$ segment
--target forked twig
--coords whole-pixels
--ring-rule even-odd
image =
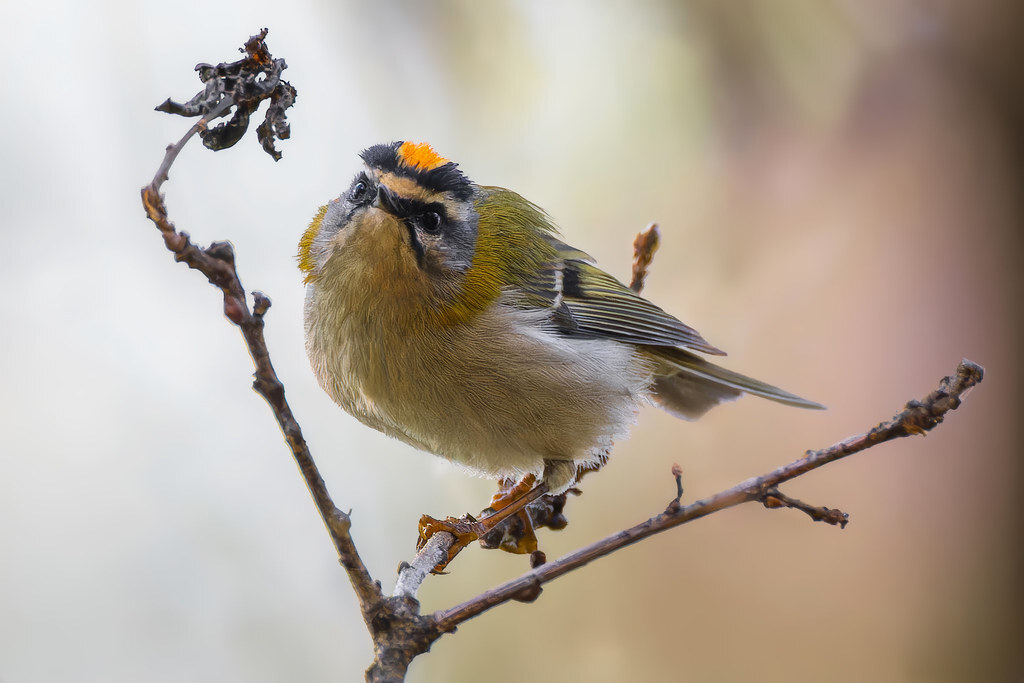
[[[246,93],[249,111],[255,109],[259,103],[252,94],[262,88],[266,99],[272,97],[273,89],[265,86],[267,80],[258,77],[269,69],[284,69],[284,60],[272,60],[263,42],[265,31],[246,42],[247,58],[231,64],[199,67],[234,74],[233,87],[225,87],[222,80],[216,88],[208,81],[206,89],[185,105],[161,105],[161,110],[192,115],[202,112],[201,117],[178,142],[167,147],[164,157],[151,183],[141,189],[142,201],[148,217],[161,231],[166,247],[174,253],[175,259],[203,273],[211,283],[222,291],[225,316],[240,329],[255,366],[254,388],[270,405],[338,553],[340,562],[346,569],[365,612],[384,597],[379,586],[374,582],[358,554],[349,532],[351,524],[350,516],[334,505],[285,397],[284,388],[272,365],[263,332],[264,316],[271,306],[269,298],[258,292],[253,293],[254,304],[251,310],[235,267],[233,247],[227,242],[215,242],[206,248],[195,246],[187,233],[178,231],[170,220],[160,190],[167,178],[171,166],[186,143],[198,133],[209,130],[210,122],[228,113],[236,104],[236,91]],[[244,74],[252,83],[237,75]]]

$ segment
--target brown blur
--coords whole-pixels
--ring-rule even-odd
[[[510,185],[551,211],[570,240],[620,277],[627,277],[631,238],[648,221],[660,222],[665,237],[645,293],[731,353],[727,365],[829,405],[825,415],[798,411],[747,398],[691,425],[645,409],[631,438],[618,446],[606,471],[587,479],[583,497],[569,502],[569,529],[540,539],[549,558],[643,519],[672,497],[671,463],[682,464],[688,498],[704,496],[869,427],[931,390],[965,356],[985,366],[989,375],[962,408],[930,436],[890,444],[819,471],[786,488],[791,495],[851,513],[845,532],[812,522],[795,512],[745,508],[720,514],[618,554],[548,587],[535,605],[506,607],[467,624],[413,666],[413,680],[518,681],[543,671],[543,680],[836,680],[921,681],[1015,680],[1021,676],[1021,515],[1014,495],[1020,483],[1019,366],[1023,71],[1018,32],[1024,11],[1009,2],[702,2],[655,4],[603,18],[606,47],[630,66],[612,73],[603,55],[534,50],[544,16],[525,18],[517,7],[402,13],[399,23],[425,22],[457,106],[463,150],[442,149],[478,180]],[[442,608],[527,567],[499,553],[468,552],[452,578],[435,581],[424,590],[425,609]],[[594,82],[558,82],[559,60],[594,60]],[[546,112],[546,88],[579,89],[579,111]]]

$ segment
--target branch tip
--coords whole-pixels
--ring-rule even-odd
[[[634,241],[634,258],[632,268],[632,275],[630,287],[635,293],[640,293],[644,287],[654,255],[660,244],[660,231],[657,223],[651,223],[643,230],[639,232]]]
[[[679,464],[674,462],[671,471],[676,483],[677,489],[676,501],[680,501],[683,495],[684,491],[682,483],[682,477],[683,471]]]
[[[261,319],[263,318],[272,305],[272,300],[263,293],[257,290],[252,292],[253,300],[254,298],[253,312],[254,316]]]
[[[814,521],[820,521],[844,529],[849,520],[849,515],[840,510],[822,506],[820,507],[813,506],[784,494],[776,488],[770,488],[760,499],[764,507],[771,509],[790,508],[802,511]]]
[[[246,55],[242,59],[229,63],[209,64],[200,62],[195,68],[204,87],[187,102],[179,103],[169,98],[156,107],[156,111],[188,117],[203,115],[190,134],[198,133],[207,148],[216,151],[231,147],[241,139],[247,130],[251,116],[265,99],[270,102],[264,121],[257,129],[257,138],[263,148],[276,162],[282,155],[275,149],[274,141],[290,138],[290,129],[285,112],[296,102],[297,90],[280,76],[287,67],[285,59],[274,59],[267,48],[265,41],[269,29],[264,28],[257,34],[250,37],[239,51]],[[210,127],[209,122],[227,114],[233,106],[234,112],[229,120]]]

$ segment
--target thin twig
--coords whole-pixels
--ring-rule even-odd
[[[805,513],[814,521],[819,521],[844,528],[849,520],[849,515],[837,509],[820,506],[814,506],[789,496],[776,489],[769,489],[765,494],[761,501],[766,508],[779,508],[784,507],[799,510]]]
[[[960,364],[955,375],[944,378],[938,388],[921,401],[910,401],[902,412],[866,433],[850,438],[822,450],[808,452],[803,458],[759,477],[752,478],[713,496],[673,510],[671,504],[665,512],[631,528],[617,533],[556,560],[543,565],[452,608],[434,613],[434,618],[440,631],[450,632],[463,622],[509,600],[522,600],[524,595],[536,595],[543,584],[609,554],[643,539],[726,508],[752,501],[763,501],[767,495],[777,495],[776,486],[824,465],[892,439],[915,434],[924,434],[941,422],[947,412],[958,407],[964,394],[983,379],[983,368],[965,359]]]
[[[403,563],[399,570],[399,574],[393,596],[410,598],[415,599],[418,589],[428,574],[438,565],[447,560],[449,550],[456,540],[454,535],[443,530],[432,535],[421,550],[417,554],[412,563]]]
[[[201,117],[185,134],[178,142],[168,146],[165,152],[165,156],[149,186],[154,192],[158,193],[163,183],[168,180],[169,169],[187,142],[195,135],[208,127],[210,122],[225,114],[234,104],[233,98],[229,96],[223,98],[217,106],[207,114]]]
[[[341,564],[345,567],[365,615],[384,598],[379,586],[372,578],[356,550],[350,534],[351,517],[335,505],[317,468],[284,394],[284,389],[272,365],[263,332],[265,313],[270,309],[271,301],[260,292],[253,292],[254,308],[250,312],[245,292],[235,268],[233,247],[227,242],[216,242],[204,249],[193,244],[187,234],[178,231],[169,219],[160,189],[167,179],[171,166],[186,143],[196,134],[206,129],[211,121],[225,114],[234,104],[231,93],[225,93],[178,142],[167,147],[164,157],[151,183],[141,190],[142,202],[148,216],[161,231],[166,247],[175,254],[175,259],[203,273],[223,294],[225,316],[240,328],[256,369],[253,387],[270,405],[335,547]],[[263,48],[262,43],[254,44],[251,38],[246,47],[252,55]],[[254,80],[258,74],[254,70],[250,75]]]

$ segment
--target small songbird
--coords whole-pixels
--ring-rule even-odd
[[[684,419],[697,419],[714,405],[748,393],[797,407],[822,408],[819,404],[710,363],[694,353],[725,355],[695,331],[598,268],[587,254],[562,242],[548,214],[510,189],[475,184],[427,144],[397,142],[372,146],[361,153],[364,165],[345,192],[320,209],[299,242],[299,267],[305,274],[305,340],[310,363],[322,387],[335,402],[366,425],[491,478],[538,476],[548,492],[558,493],[573,485],[579,468],[604,458],[614,439],[625,434],[640,405],[651,402]]]

